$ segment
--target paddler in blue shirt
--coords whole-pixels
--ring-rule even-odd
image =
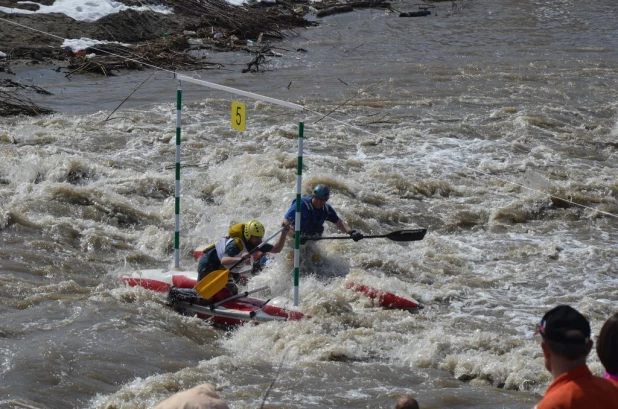
[[[309,237],[317,237],[321,236],[324,230],[323,222],[328,221],[334,223],[342,232],[349,234],[354,241],[360,241],[363,237],[362,233],[356,231],[350,228],[346,222],[339,217],[333,207],[328,204],[330,190],[328,186],[323,184],[319,184],[314,188],[311,196],[306,196],[301,198],[301,244],[305,244]],[[295,199],[284,216],[282,226],[288,226],[293,227],[295,222],[296,204]],[[294,231],[290,229],[289,235],[293,237]]]

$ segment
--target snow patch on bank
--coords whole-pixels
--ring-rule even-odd
[[[101,44],[118,44],[124,46],[130,46],[130,44],[108,41],[101,41],[83,37],[79,39],[65,39],[61,47],[63,48],[68,47],[74,52],[81,50],[84,50],[90,47]]]
[[[56,0],[53,5],[49,6],[43,5],[30,1],[23,1],[17,2],[23,4],[35,4],[39,6],[38,10],[34,11],[4,7],[0,7],[0,11],[10,14],[31,14],[40,13],[44,14],[53,13],[59,13],[64,14],[76,20],[88,22],[94,21],[111,14],[117,13],[124,10],[132,9],[138,11],[153,11],[164,14],[172,14],[172,10],[162,6],[148,6],[130,7],[113,0]]]

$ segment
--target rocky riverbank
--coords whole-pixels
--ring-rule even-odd
[[[107,42],[122,43],[113,46],[115,50],[124,55],[135,54],[153,63],[164,48],[177,52],[201,46],[215,48],[219,50],[232,50],[247,45],[247,40],[268,37],[281,38],[286,30],[314,25],[303,17],[305,10],[302,5],[296,7],[290,4],[267,7],[263,2],[248,6],[234,6],[223,0],[160,0],[157,5],[165,7],[173,13],[165,14],[153,11],[138,11],[130,9],[107,15],[94,21],[79,21],[61,13],[41,14],[8,14],[0,12],[0,18],[4,19],[0,27],[0,50],[7,54],[7,59],[30,59],[41,62],[52,60],[65,61],[74,56],[76,51],[63,46],[65,39],[76,39],[85,38]],[[37,8],[35,4],[24,4],[6,0],[0,0],[0,6],[13,8],[22,7],[29,9]],[[89,54],[106,55],[102,52],[84,49]],[[166,68],[168,58],[162,56],[161,63]],[[41,0],[40,5],[49,5],[52,0]],[[134,5],[132,0],[122,0],[127,5]],[[199,61],[194,60],[195,68],[201,68]],[[106,48],[98,44],[97,49]],[[153,52],[148,54],[150,47]],[[137,49],[136,54],[131,49]]]
[[[235,6],[224,0],[160,0],[155,3],[159,10],[164,6],[169,12],[163,13],[152,10],[125,9],[92,21],[81,21],[60,13],[46,13],[24,14],[0,12],[0,53],[0,72],[10,76],[23,65],[50,64],[68,76],[86,73],[94,73],[108,76],[119,70],[139,70],[147,66],[173,70],[190,70],[222,67],[216,61],[194,52],[200,49],[209,49],[217,51],[228,51],[246,48],[251,41],[257,45],[246,51],[257,54],[269,52],[265,43],[269,39],[280,39],[291,29],[315,25],[303,17],[307,10],[305,5],[257,3],[251,5]],[[0,109],[0,116],[20,114],[32,115],[49,112],[26,103],[28,98],[14,96],[25,89],[8,80],[2,83],[2,92],[12,98],[3,98]],[[13,0],[0,0],[0,7],[12,9],[21,8],[27,11],[36,11],[40,7],[53,5],[54,0],[40,0],[36,3],[19,3]],[[131,0],[122,0],[123,4],[130,7],[145,3]],[[247,63],[254,65],[257,57]],[[82,50],[79,44],[85,44]]]
[[[318,25],[304,17],[309,13],[322,17],[359,8],[379,8],[392,10],[390,2],[375,0],[341,3],[331,0],[311,4],[306,0],[263,0],[236,6],[224,0],[113,0],[113,5],[116,9],[100,18],[73,18],[64,13],[31,13],[43,8],[54,6],[55,0],[40,0],[24,3],[13,0],[0,0],[0,74],[14,74],[20,65],[49,64],[67,76],[89,73],[109,76],[120,70],[140,70],[146,67],[185,71],[199,69],[219,68],[224,66],[213,59],[213,54],[200,53],[199,50],[225,51],[244,50],[249,54],[244,72],[259,72],[267,57],[281,55],[270,46],[272,42],[294,33],[294,29]],[[4,81],[3,92],[21,91],[21,87],[11,87],[15,83]],[[20,113],[14,105],[7,108],[0,107],[0,115]],[[46,111],[38,111],[30,105],[21,113],[31,115]],[[78,14],[85,8],[77,2],[72,11]],[[24,9],[27,14],[15,13],[8,9]],[[22,100],[12,98],[0,103]],[[433,7],[428,0],[423,7]]]

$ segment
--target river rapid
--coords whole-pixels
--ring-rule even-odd
[[[185,73],[190,76],[304,105],[307,110],[298,112],[183,82],[182,132],[181,267],[195,270],[191,250],[224,236],[230,223],[258,218],[272,234],[295,196],[298,123],[305,123],[303,185],[305,193],[317,182],[332,186],[330,203],[352,227],[370,235],[423,226],[429,230],[423,241],[398,243],[383,239],[320,241],[320,266],[300,273],[300,308],[314,317],[300,322],[267,323],[226,332],[196,318],[181,316],[164,305],[164,295],[125,286],[116,279],[120,271],[173,267],[175,129],[177,80],[168,72],[157,72],[106,122],[113,109],[153,71],[145,71],[106,78],[84,77],[69,79],[38,67],[21,77],[55,93],[38,101],[60,113],[42,118],[0,118],[0,408],[147,408],[179,390],[210,381],[232,408],[392,408],[400,395],[413,395],[423,408],[532,408],[552,380],[544,365],[535,326],[545,311],[562,302],[576,307],[590,319],[594,334],[618,306],[618,9],[615,0],[599,0],[593,4],[572,0],[473,0],[457,11],[442,3],[434,16],[404,19],[383,10],[364,10],[323,18],[319,27],[300,31],[277,45],[288,50],[268,64],[270,72],[241,75],[247,54],[211,54],[228,69]],[[416,299],[426,307],[418,314],[374,308],[369,300],[343,288],[349,279]],[[250,286],[270,285],[268,296],[293,297],[288,247]],[[230,128],[230,101],[247,104],[247,131],[241,133]],[[603,368],[593,351],[588,361],[598,375]],[[413,3],[393,4],[400,11],[414,11]]]

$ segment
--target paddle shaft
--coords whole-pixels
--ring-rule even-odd
[[[426,233],[427,229],[417,229],[413,230],[404,230],[392,232],[387,234],[379,235],[363,235],[363,239],[374,238],[387,238],[394,241],[415,241],[422,240]],[[354,239],[350,236],[329,236],[327,237],[307,237],[306,240],[333,240]]]

